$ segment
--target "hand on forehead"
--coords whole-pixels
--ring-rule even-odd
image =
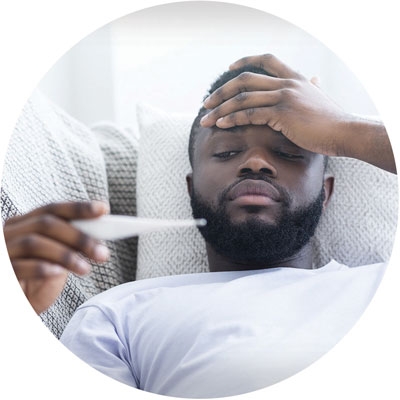
[[[223,129],[247,125],[265,125],[276,131],[280,132],[289,140],[305,150],[326,155],[338,155],[340,145],[343,139],[340,135],[340,127],[347,118],[347,114],[326,95],[315,83],[310,81],[274,56],[268,54],[260,56],[244,57],[230,66],[233,71],[243,67],[244,71],[214,91],[204,102],[204,107],[211,111],[200,120],[201,126],[206,127],[216,126]],[[260,68],[272,76],[259,73],[251,72],[251,67]],[[245,66],[251,66],[247,72]]]
[[[298,78],[302,76],[297,73],[283,63],[271,54],[260,56],[245,57],[237,61],[230,66],[230,70],[236,70],[250,65],[261,69],[265,71],[271,76],[255,74],[251,72],[243,72],[237,77],[228,82],[211,94],[204,102],[204,106],[208,109],[212,109],[218,106],[223,102],[239,94],[250,91],[279,89],[281,85],[280,79]]]

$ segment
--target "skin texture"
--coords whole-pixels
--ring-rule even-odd
[[[222,193],[227,193],[228,199],[238,183],[243,181],[252,183],[257,182],[254,178],[261,175],[272,181],[284,191],[290,193],[292,199],[289,205],[290,212],[307,206],[319,195],[323,184],[325,192],[324,208],[327,205],[333,190],[334,181],[333,177],[324,173],[323,160],[322,155],[307,151],[292,143],[282,134],[266,126],[249,125],[228,130],[216,127],[210,128],[199,127],[200,131],[197,136],[193,162],[193,173],[187,175],[188,195],[193,196],[193,190],[215,210],[218,206]],[[268,224],[276,224],[284,204],[281,198],[276,201],[260,196],[249,196],[227,201],[227,212],[232,222],[240,223],[255,215],[254,207],[250,210],[248,206],[257,205],[257,217]],[[240,263],[216,253],[207,242],[210,271],[246,269],[253,267],[247,263]],[[282,259],[274,263],[273,267],[282,266],[300,268],[311,267],[311,251],[309,243],[299,252],[288,259]],[[266,264],[263,268],[272,267]]]
[[[271,54],[258,56],[246,57],[233,63],[229,69],[236,69],[246,65],[253,65],[261,68],[274,76],[272,77],[246,72],[228,82],[208,97],[203,106],[211,111],[201,121],[202,127],[211,127],[215,125],[221,128],[248,125],[267,125],[274,130],[281,132],[292,142],[309,151],[330,156],[343,156],[356,158],[396,174],[395,161],[388,136],[382,123],[359,118],[345,112],[337,105],[317,86],[315,77],[310,82],[303,76],[293,70]]]
[[[44,206],[24,215],[11,218],[5,222],[4,235],[9,255],[14,271],[25,294],[34,309],[38,314],[45,310],[54,302],[61,292],[65,284],[69,271],[79,275],[84,275],[90,272],[90,264],[83,259],[81,255],[98,262],[105,262],[109,256],[108,249],[96,240],[84,234],[72,226],[69,221],[75,219],[88,219],[98,217],[108,212],[107,204],[100,202],[72,202],[70,203],[55,203]]]

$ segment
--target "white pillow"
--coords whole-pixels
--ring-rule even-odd
[[[336,177],[335,192],[313,239],[313,259],[315,268],[323,266],[333,258],[339,262],[352,266],[381,262],[389,258],[392,250],[397,221],[397,177],[358,160],[346,158],[331,158],[328,167]],[[190,128],[195,115],[170,114],[141,103],[137,109],[137,113],[140,135],[137,183],[137,206],[138,216],[158,218],[191,218],[190,200],[187,193],[185,175],[191,171],[187,151]],[[171,230],[167,232],[148,234],[139,238],[138,255],[137,279],[184,273],[207,272],[208,266],[204,240],[195,227],[187,230]]]
[[[148,106],[138,105],[137,112],[140,138],[139,143],[139,148],[137,178],[137,215],[141,217],[181,219],[192,218],[190,200],[186,187],[186,174],[191,171],[187,153],[188,142],[191,123],[194,117],[182,114],[168,114]],[[197,228],[171,229],[167,231],[143,235],[139,238],[137,270],[136,279],[177,274],[203,272],[208,270],[208,264],[204,241]]]

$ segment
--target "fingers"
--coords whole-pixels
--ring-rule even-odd
[[[46,237],[50,238],[82,253],[86,256],[96,261],[103,262],[107,260],[109,255],[108,249],[99,242],[75,228],[71,224],[60,218],[50,214],[43,214],[45,215],[33,216],[28,219],[14,223],[6,228],[4,232],[6,243],[10,243],[18,238],[30,237],[36,233]]]
[[[275,113],[276,112],[274,106],[269,107],[250,108],[236,112],[230,114],[217,120],[216,125],[220,128],[225,129],[230,128],[235,126],[250,125],[269,125],[273,129],[278,131],[280,130],[276,125],[274,121]]]
[[[13,265],[14,271],[19,281],[20,280],[24,280],[46,278],[62,275],[66,271],[63,267],[56,264],[53,264],[45,260],[37,259],[19,259],[14,260]]]
[[[223,103],[204,116],[200,122],[202,126],[209,127],[214,126],[217,120],[230,114],[242,110],[275,105],[280,101],[280,91],[256,91],[254,92],[243,92],[228,100]],[[222,126],[216,125],[220,127]]]
[[[56,203],[52,203],[38,208],[24,215],[13,217],[6,221],[5,226],[22,221],[28,218],[48,214],[54,215],[64,219],[86,219],[98,217],[109,212],[109,208],[106,203],[99,201],[93,201],[89,202],[76,202]]]
[[[212,127],[220,117],[224,117],[231,113],[237,112],[241,110],[250,113],[250,111],[245,111],[247,109],[277,105],[284,97],[285,93],[287,94],[289,89],[298,87],[298,80],[290,78],[275,78],[255,73],[245,72],[226,83],[209,96],[204,103],[205,108],[213,110],[202,118],[200,125],[204,127]],[[217,124],[218,128],[222,126]]]
[[[49,238],[36,234],[32,234],[14,240],[8,243],[8,252],[14,268],[14,261],[21,259],[43,259],[49,263],[58,265],[70,271],[80,275],[87,274],[90,270],[90,265],[75,252],[66,246]],[[24,266],[24,264],[19,263],[20,268]]]
[[[56,203],[49,204],[34,210],[24,215],[11,218],[4,224],[4,235],[12,266],[21,285],[30,302],[37,312],[41,312],[51,305],[61,292],[64,286],[68,271],[81,275],[90,273],[90,264],[81,257],[79,253],[99,262],[105,262],[109,257],[109,250],[94,239],[76,229],[69,221],[75,219],[86,219],[99,217],[109,211],[107,204],[96,201],[92,202],[78,202]]]
[[[211,109],[216,107],[225,101],[241,93],[256,91],[271,91],[279,89],[283,86],[284,82],[280,79],[274,78],[264,75],[248,72],[242,72],[240,75],[226,83],[210,95],[204,102],[204,108]]]
[[[70,224],[69,219],[84,219],[98,217],[108,212],[108,207],[105,203],[97,202],[76,202],[48,204],[22,216],[15,217],[8,220],[4,227],[4,234],[11,262],[15,272],[20,282],[27,282],[33,279],[54,276],[70,271],[80,275],[90,273],[90,264],[82,258],[79,253],[98,262],[105,262],[109,257],[109,250],[98,241],[80,231]]]
[[[262,55],[246,57],[242,58],[230,65],[230,69],[232,70],[240,68],[246,65],[252,65],[263,69],[270,74],[276,77],[289,79],[292,78],[298,78],[302,76],[296,72],[273,55],[271,54],[266,54]]]

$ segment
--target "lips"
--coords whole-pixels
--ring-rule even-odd
[[[256,200],[257,198],[264,201],[268,199],[275,201],[275,202],[280,200],[280,194],[276,188],[270,184],[262,180],[258,180],[246,179],[233,187],[229,194],[229,199],[233,201],[234,200],[245,197],[250,200],[251,199]]]

